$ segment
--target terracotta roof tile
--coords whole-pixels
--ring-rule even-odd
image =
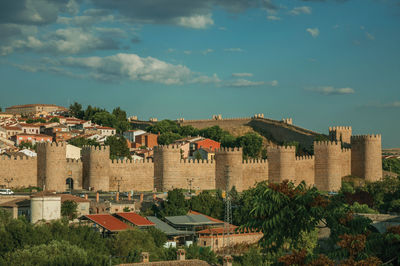
[[[116,215],[121,217],[126,220],[137,226],[154,226],[155,224],[144,217],[143,217],[138,214],[131,212],[123,212],[119,213],[116,213]]]
[[[90,215],[86,215],[83,217],[85,217],[93,222],[106,229],[112,232],[126,230],[131,228],[131,227],[113,216],[109,214],[94,214]]]

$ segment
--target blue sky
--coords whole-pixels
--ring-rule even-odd
[[[145,120],[151,117],[175,119],[181,117],[188,119],[207,118],[219,113],[226,117],[243,117],[259,113],[274,119],[292,117],[296,125],[326,133],[329,126],[352,125],[354,134],[382,133],[384,147],[400,147],[399,131],[400,99],[400,2],[396,0],[195,0],[144,1],[106,0],[23,0],[17,1],[5,0],[0,2],[0,107],[5,107],[16,104],[39,103],[52,103],[66,106],[74,101],[111,109],[119,105],[130,114]]]

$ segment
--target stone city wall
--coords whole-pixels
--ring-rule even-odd
[[[37,157],[18,156],[14,156],[10,157],[3,155],[5,156],[0,156],[0,187],[7,187],[9,183],[5,181],[5,179],[10,181],[9,186],[12,188],[20,187],[37,186]]]
[[[247,160],[242,163],[243,170],[242,174],[243,172],[242,190],[246,190],[252,187],[257,183],[264,181],[268,181],[268,161],[266,160]]]

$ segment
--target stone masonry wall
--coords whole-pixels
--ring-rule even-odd
[[[67,160],[66,169],[67,169],[66,178],[70,178],[69,177],[73,179],[73,189],[82,189],[83,187],[83,165],[81,160],[67,159],[65,160]]]
[[[114,191],[118,191],[118,181],[120,184],[120,191],[153,191],[154,185],[154,165],[153,161],[149,160],[140,161],[120,160],[115,160],[110,163],[110,173],[109,178],[110,190]]]
[[[268,161],[266,160],[253,160],[249,161],[244,161],[242,165],[243,169],[243,179],[242,183],[243,187],[242,186],[243,190],[246,190],[254,186],[256,183],[269,180],[268,179]]]
[[[14,179],[10,183],[10,188],[23,187],[34,186],[38,186],[37,181],[37,157],[22,157],[18,156],[9,158],[8,156],[0,156],[0,186],[8,186],[4,179]]]
[[[186,189],[190,189],[190,182],[192,182],[191,187],[195,190],[210,190],[215,189],[215,162],[206,160],[181,160],[179,165],[180,171],[180,177],[182,188]]]
[[[295,162],[295,182],[294,182],[297,186],[300,182],[304,180],[307,186],[313,186],[315,183],[315,160],[314,156],[297,156]]]

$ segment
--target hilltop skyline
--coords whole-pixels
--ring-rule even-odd
[[[227,117],[245,117],[264,112],[265,117],[276,119],[292,117],[294,124],[323,133],[327,132],[329,126],[353,126],[353,134],[382,133],[383,147],[400,147],[398,116],[400,112],[399,74],[400,62],[398,27],[400,23],[400,4],[393,0],[306,1],[248,0],[226,1],[153,1],[144,3],[140,1],[69,0],[61,1],[26,1],[15,2],[5,1],[0,3],[0,75],[2,82],[0,105],[3,109],[11,105],[34,103],[51,103],[66,106],[76,101],[85,106],[89,104],[110,109],[118,106],[143,120],[153,117],[160,119],[206,119],[217,113]]]

